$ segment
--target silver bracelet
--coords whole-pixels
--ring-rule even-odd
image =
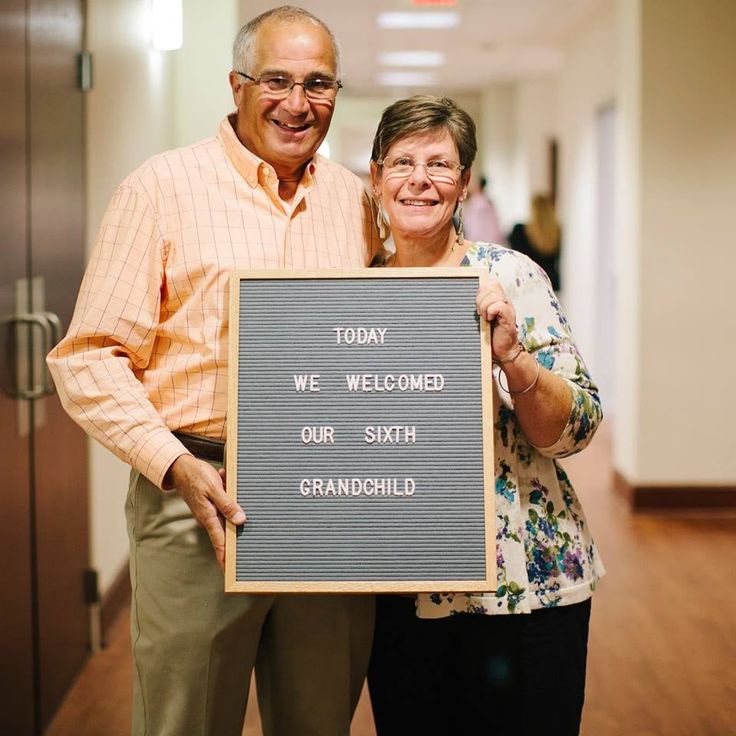
[[[532,382],[529,386],[522,390],[517,391],[513,391],[509,390],[508,393],[513,396],[521,395],[530,391],[536,386],[541,370],[541,364],[535,360],[537,366],[537,370],[534,378]],[[507,383],[508,386],[508,380]]]
[[[513,391],[508,388],[508,379],[506,376],[506,385],[505,387],[501,381],[501,375],[505,375],[502,368],[499,374],[499,384],[503,390],[511,396],[517,396],[531,391],[536,385],[538,381],[541,370],[541,364],[535,360],[537,366],[537,370],[534,378],[531,384],[527,387],[521,390]]]

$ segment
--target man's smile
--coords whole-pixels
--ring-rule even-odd
[[[306,130],[312,127],[308,124],[289,123],[281,121],[275,119],[271,119],[273,123],[282,130],[290,132],[301,132]]]

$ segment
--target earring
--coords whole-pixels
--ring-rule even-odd
[[[388,237],[390,230],[390,223],[388,219],[388,216],[380,200],[380,193],[374,190],[373,197],[376,213],[376,224],[379,237],[381,241],[385,241]]]
[[[452,250],[458,245],[462,247],[464,243],[464,228],[462,216],[463,214],[463,199],[459,199],[456,209],[455,215],[456,221],[456,231],[457,237],[455,245],[453,245]]]

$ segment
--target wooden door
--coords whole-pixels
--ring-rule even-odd
[[[0,396],[0,493],[2,512],[0,516],[0,562],[3,572],[3,581],[0,589],[0,733],[25,734],[34,732],[34,688],[31,562],[30,505],[30,436],[20,430],[22,423],[28,424],[28,407],[11,397],[16,393],[16,325],[12,318],[16,312],[16,290],[26,276],[27,208],[25,44],[25,0],[7,0],[0,11],[0,85],[3,103],[0,118],[0,285],[0,371],[2,390]]]
[[[58,316],[62,329],[69,325],[84,266],[84,128],[83,95],[78,84],[78,59],[83,47],[82,3],[77,0],[29,0],[29,121],[30,223],[31,277],[40,298],[32,306],[34,310]],[[83,584],[84,574],[89,565],[87,442],[85,435],[66,415],[55,395],[31,402],[35,430],[32,435],[33,485],[36,507],[35,517],[40,695],[40,719],[43,726],[47,725],[89,653],[89,624]]]
[[[8,348],[4,362],[0,456],[10,513],[0,516],[1,560],[12,573],[10,586],[2,586],[3,627],[0,631],[3,659],[7,651],[18,670],[5,672],[0,690],[0,733],[42,733],[88,655],[88,610],[82,585],[89,558],[87,461],[85,436],[65,415],[55,395],[48,395],[48,377],[44,365],[45,352],[70,319],[83,268],[84,254],[83,207],[83,98],[77,82],[77,58],[82,49],[83,7],[77,0],[13,0],[0,14],[3,87],[14,91],[0,119],[5,145],[2,151],[3,182],[10,199],[3,196],[3,229],[13,235],[3,243],[3,267],[0,271],[0,308],[5,316],[3,338]],[[9,629],[5,624],[6,616],[14,625]]]

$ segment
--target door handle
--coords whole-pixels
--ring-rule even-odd
[[[48,311],[35,312],[32,316],[37,317],[43,322],[45,322],[45,327],[42,331],[45,338],[45,343],[40,352],[33,350],[34,370],[34,375],[36,366],[41,377],[41,382],[40,386],[43,391],[42,396],[47,396],[55,393],[55,387],[49,370],[46,363],[46,357],[55,345],[61,340],[62,326],[61,320],[55,313]]]
[[[61,341],[63,329],[61,319],[55,313],[48,311],[43,311],[38,313],[43,316],[48,322],[51,329],[51,343],[48,350],[47,349],[46,354],[56,345]],[[45,354],[44,356],[44,362],[45,360]]]
[[[11,378],[3,389],[4,393],[15,399],[34,400],[54,393],[55,389],[45,362],[46,355],[61,338],[62,326],[58,316],[50,312],[36,312],[16,315],[6,319],[5,323],[12,346],[8,353],[8,358],[13,364],[6,367]],[[28,355],[21,355],[18,340],[18,330],[23,327],[28,328],[31,335],[35,330],[40,333],[40,350],[34,341],[28,341],[27,349]],[[32,355],[33,364],[29,363]]]

